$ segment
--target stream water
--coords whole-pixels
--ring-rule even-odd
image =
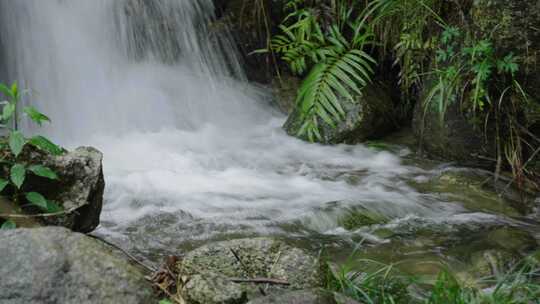
[[[498,195],[488,181],[489,173],[419,159],[402,140],[389,140],[392,144],[323,146],[306,143],[286,135],[280,128],[285,118],[270,106],[268,92],[246,82],[227,29],[209,30],[214,11],[211,0],[0,0],[1,38],[5,59],[4,68],[9,81],[17,79],[21,86],[32,89],[27,101],[51,116],[52,124],[40,129],[25,124],[27,131],[45,133],[66,146],[93,145],[103,151],[106,188],[102,224],[96,232],[145,259],[156,262],[167,254],[175,254],[207,241],[247,236],[273,235],[313,250],[324,249],[335,260],[345,260],[356,248],[363,255],[388,261],[411,260],[411,271],[430,273],[431,267],[416,262],[441,261],[465,265],[473,253],[495,248],[521,254],[534,251],[540,238],[540,225],[516,208],[517,194]],[[508,246],[508,239],[523,240]]]

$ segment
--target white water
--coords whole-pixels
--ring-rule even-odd
[[[394,218],[411,215],[443,218],[464,210],[458,205],[439,203],[433,195],[419,193],[406,183],[407,179],[427,173],[422,170],[402,165],[399,157],[387,152],[376,152],[361,146],[326,147],[308,144],[286,136],[280,127],[284,119],[265,105],[265,93],[244,83],[231,43],[223,32],[221,41],[214,41],[205,25],[211,20],[211,0],[152,0],[152,8],[141,6],[139,0],[0,0],[2,19],[2,40],[6,47],[10,80],[17,79],[25,87],[33,90],[30,102],[49,115],[54,123],[41,130],[67,146],[94,145],[105,153],[104,165],[107,185],[101,232],[120,236],[131,233],[152,234],[141,245],[149,248],[177,240],[204,239],[219,233],[249,232],[280,233],[286,224],[298,224],[304,229],[322,232],[333,231],[337,226],[337,216],[349,205],[361,205]],[[159,24],[166,24],[167,33],[156,31]],[[141,34],[132,24],[146,28]],[[158,12],[159,20],[152,19],[152,11]]]

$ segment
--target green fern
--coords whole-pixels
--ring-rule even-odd
[[[320,124],[324,123],[333,128],[345,119],[345,111],[342,106],[343,102],[355,103],[361,95],[365,85],[370,82],[376,62],[369,54],[364,51],[365,46],[371,44],[372,35],[360,18],[352,18],[355,7],[344,0],[334,1],[328,12],[321,13],[309,7],[300,7],[303,1],[293,1],[294,11],[286,17],[280,28],[283,33],[272,38],[271,45],[272,51],[280,55],[283,61],[287,63],[294,74],[301,76],[307,74],[298,92],[296,103],[300,113],[301,124],[297,136],[313,141],[323,141]],[[332,22],[328,25],[322,17],[330,14]]]

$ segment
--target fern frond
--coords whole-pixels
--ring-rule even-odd
[[[298,133],[299,136],[307,136],[309,140],[314,139],[321,141],[320,132],[315,132],[312,128],[319,126],[312,121],[320,119],[332,127],[336,127],[345,117],[345,111],[342,105],[343,101],[354,103],[354,96],[360,96],[362,92],[362,88],[370,81],[371,65],[375,61],[364,52],[356,49],[338,52],[338,48],[328,48],[324,59],[314,67],[304,81],[300,88],[297,100],[298,107],[301,112],[301,118],[303,123]]]

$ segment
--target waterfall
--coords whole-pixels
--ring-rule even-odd
[[[154,131],[165,128],[196,129],[208,123],[231,126],[260,120],[265,112],[256,101],[258,92],[243,82],[244,78],[231,40],[225,27],[208,28],[213,19],[214,8],[211,0],[0,0],[1,24],[1,44],[5,46],[5,57],[8,81],[18,80],[20,86],[32,90],[25,102],[32,104],[50,116],[54,123],[40,131],[64,142],[81,141],[95,134],[121,134],[135,130]],[[32,125],[27,125],[27,129],[33,131]]]
[[[227,29],[213,22],[212,0],[0,0],[0,38],[4,60],[4,77],[31,91],[24,99],[51,117],[53,123],[40,129],[27,122],[24,126],[27,131],[45,133],[69,148],[78,145],[92,145],[104,152],[104,172],[107,186],[100,233],[121,239],[124,245],[150,251],[158,247],[174,248],[185,241],[206,239],[221,234],[305,233],[335,231],[338,227],[338,217],[350,208],[360,206],[395,219],[409,215],[446,217],[463,209],[457,205],[446,205],[412,188],[409,180],[418,177],[419,181],[431,172],[402,165],[399,157],[392,153],[375,151],[362,146],[341,145],[333,147],[309,144],[288,136],[280,127],[285,120],[265,105],[265,92],[246,83]]]

